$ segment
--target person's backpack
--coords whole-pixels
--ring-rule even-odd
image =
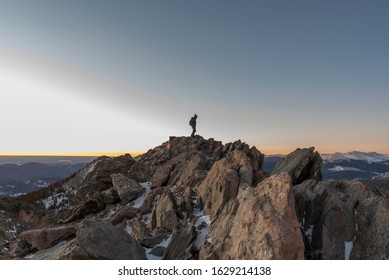
[[[194,125],[194,118],[192,117],[189,122],[189,125],[192,126]]]

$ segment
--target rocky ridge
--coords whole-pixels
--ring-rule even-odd
[[[345,259],[388,259],[389,207],[388,193],[378,188],[366,185],[357,181],[339,181],[323,182],[321,172],[322,157],[312,148],[298,149],[283,159],[270,175],[262,170],[264,154],[240,141],[223,145],[220,141],[195,137],[171,137],[168,141],[140,156],[134,158],[127,154],[116,158],[104,157],[98,158],[49,194],[34,200],[10,199],[0,200],[0,258],[55,259]]]

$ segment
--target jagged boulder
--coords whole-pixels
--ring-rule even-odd
[[[113,178],[111,176],[112,174],[119,173],[126,174],[131,168],[135,163],[135,161],[133,157],[129,154],[125,154],[125,155],[112,158],[110,158],[102,162],[97,168],[97,173],[96,180],[100,182],[109,183],[111,183]]]
[[[389,238],[389,196],[387,192],[376,187],[357,181],[333,181],[316,183],[312,181],[294,186],[298,216],[305,237],[306,249],[306,257],[316,259],[389,259],[389,247],[387,246]]]
[[[138,209],[135,208],[130,205],[127,204],[118,208],[109,220],[110,221],[112,225],[116,225],[122,222],[124,221],[122,220],[130,219],[134,218],[137,214],[138,213]]]
[[[216,218],[218,214],[222,211],[224,206],[232,199],[236,197],[238,191],[239,183],[239,176],[235,166],[227,158],[223,158],[215,163],[211,169],[207,177],[203,182],[198,188],[198,192],[201,204],[203,207],[205,214],[210,214],[211,218],[212,219]]]
[[[291,176],[293,185],[299,184],[308,179],[313,179],[317,181],[322,181],[322,175],[321,170],[322,160],[319,153],[314,151],[314,147],[310,147],[312,148],[297,149],[288,155],[279,162],[275,167],[271,174],[279,174],[283,172],[287,172]]]
[[[120,198],[118,194],[114,188],[110,188],[102,192],[102,199],[105,204],[115,204],[119,202],[120,200]]]
[[[151,213],[156,202],[157,202],[164,191],[164,188],[157,188],[152,190],[146,195],[146,196],[140,208],[139,209],[139,214],[142,215],[149,213]]]
[[[71,241],[43,250],[37,252],[30,258],[33,260],[86,260],[91,259],[90,255],[81,247],[77,244],[76,239],[71,240]]]
[[[169,260],[176,260],[174,259],[182,260],[186,260],[194,258],[191,252],[193,246],[193,242],[195,238],[195,233],[193,224],[185,225],[180,225],[175,228],[172,234],[172,238],[162,259]]]
[[[293,195],[291,179],[289,175],[285,173],[281,173],[270,177],[257,185],[256,188],[250,188],[240,189],[237,198],[228,202],[221,213],[213,223],[204,245],[200,250],[200,259],[304,259],[304,245],[295,211],[295,204]]]
[[[12,248],[9,253],[13,257],[19,257],[23,256],[27,254],[33,250],[41,250],[49,248],[53,246],[61,241],[65,240],[75,235],[76,231],[75,226],[60,226],[62,227],[38,229],[26,231],[22,232],[16,242],[12,246]]]
[[[211,222],[210,228],[208,233],[202,245],[199,249],[199,259],[213,259],[217,260],[230,258],[225,254],[231,247],[231,239],[230,232],[237,212],[240,205],[236,198],[235,198],[228,201],[219,214]]]
[[[146,259],[145,251],[138,241],[123,230],[112,226],[110,223],[102,221],[92,220],[84,220],[77,231],[76,238],[77,244],[87,252],[91,259],[100,259],[133,260],[142,260]]]
[[[168,239],[171,233],[165,229],[161,228],[158,228],[153,236],[144,236],[141,242],[142,245],[147,248],[153,248],[157,246],[159,244]]]
[[[157,167],[155,172],[152,177],[152,187],[155,188],[165,186],[168,184],[171,174],[171,173],[175,166],[171,164],[164,164]]]
[[[172,232],[179,223],[180,212],[179,213],[175,198],[170,190],[166,189],[156,204],[152,214],[151,225],[151,230],[158,228],[164,228]]]
[[[202,205],[206,214],[210,214],[213,220],[222,210],[225,204],[230,200],[236,197],[239,188],[251,187],[258,181],[262,180],[264,176],[258,168],[262,165],[263,158],[259,152],[256,152],[256,149],[249,149],[245,145],[242,150],[236,149],[230,151],[221,159],[214,163],[206,178],[199,186],[197,190]]]
[[[131,229],[131,234],[136,240],[140,241],[151,236],[151,235],[147,226],[144,222],[137,219],[133,219],[135,220],[129,220],[127,223],[127,224]]]
[[[81,219],[82,219],[91,214],[93,214],[97,213],[105,208],[105,205],[101,199],[94,199],[87,196],[85,201],[81,202],[78,206],[72,209],[68,212],[65,212],[63,216],[58,221],[58,223],[67,223]]]
[[[119,197],[123,204],[130,202],[140,196],[145,190],[139,183],[132,179],[127,178],[125,175],[118,173],[117,175],[116,173],[111,175],[112,179],[113,188],[117,193]]]

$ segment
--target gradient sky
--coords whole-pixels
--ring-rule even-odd
[[[166,1],[82,0],[72,1],[36,0],[32,1],[0,0],[0,90],[2,99],[0,112],[1,134],[0,153],[52,153],[145,151],[166,141],[170,135],[190,135],[189,118],[195,113],[199,114],[197,132],[205,138],[212,137],[225,143],[240,139],[268,154],[287,153],[298,147],[314,146],[322,153],[357,150],[389,153],[389,109],[389,1],[327,0],[200,1]]]

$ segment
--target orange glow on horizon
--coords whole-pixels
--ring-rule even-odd
[[[77,156],[82,157],[92,157],[107,156],[114,157],[123,155],[127,153],[134,157],[142,154],[145,152],[76,152],[56,153],[52,152],[50,153],[44,152],[40,153],[40,152],[35,153],[27,152],[0,152],[0,156],[58,156],[58,157],[62,156],[77,157]]]

